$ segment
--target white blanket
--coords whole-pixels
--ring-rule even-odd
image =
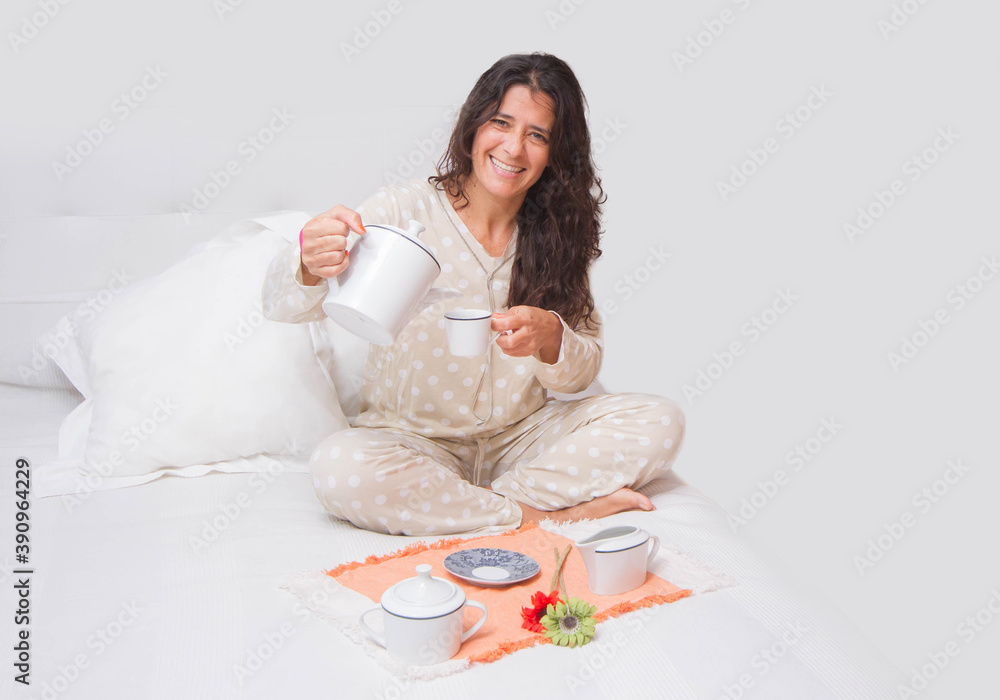
[[[429,681],[399,681],[355,645],[278,587],[289,575],[396,551],[413,539],[372,534],[327,517],[315,497],[306,475],[288,470],[267,479],[260,474],[211,474],[195,479],[166,478],[135,488],[95,492],[70,512],[60,497],[37,500],[32,504],[32,696],[41,697],[46,687],[65,687],[57,698],[140,697],[145,699],[208,698],[212,700],[287,697],[483,699],[522,697],[731,699],[743,687],[743,700],[807,699],[872,700],[896,698],[894,683],[902,679],[837,610],[796,584],[794,576],[730,530],[723,510],[679,479],[660,482],[648,492],[658,510],[641,514],[643,527],[709,566],[737,578],[739,585],[661,607],[640,627],[625,616],[602,624],[606,639],[626,641],[569,650],[538,646],[459,674]],[[61,392],[21,389],[0,391],[0,403],[9,417],[0,431],[0,463],[11,464],[18,455],[37,463],[55,453],[55,428],[78,397]],[[11,512],[13,480],[5,479],[0,494],[6,512]]]

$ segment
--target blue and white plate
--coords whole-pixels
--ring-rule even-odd
[[[539,564],[529,556],[510,550],[487,548],[476,548],[457,551],[447,556],[443,563],[447,571],[459,578],[477,585],[487,587],[501,587],[525,581],[536,575],[540,570]]]

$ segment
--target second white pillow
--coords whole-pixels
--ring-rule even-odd
[[[84,454],[85,470],[108,476],[141,475],[161,468],[205,464],[260,454],[303,456],[330,433],[348,427],[335,392],[319,365],[310,336],[309,324],[284,324],[266,320],[261,313],[260,288],[268,264],[287,242],[284,237],[258,224],[234,224],[239,234],[225,233],[200,248],[158,276],[126,290],[80,333],[79,345],[87,370],[93,414]]]

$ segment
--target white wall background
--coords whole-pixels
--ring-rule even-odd
[[[605,254],[594,269],[595,296],[607,309],[604,383],[613,390],[641,390],[675,397],[688,411],[688,440],[676,468],[684,478],[747,522],[742,526],[840,608],[907,675],[952,641],[959,653],[928,687],[937,698],[993,698],[1000,630],[986,606],[1000,588],[998,474],[1000,276],[980,261],[1000,258],[997,215],[1000,102],[997,95],[999,5],[983,1],[851,0],[836,3],[748,0],[662,3],[588,1],[480,3],[367,0],[345,3],[186,0],[172,3],[7,1],[0,19],[6,37],[0,50],[0,216],[6,231],[42,230],[39,216],[135,216],[199,207],[195,197],[230,160],[240,169],[205,209],[220,216],[287,208],[323,210],[337,203],[357,204],[391,175],[408,175],[407,158],[425,175],[445,144],[449,109],[461,102],[482,70],[506,53],[543,49],[569,61],[585,88],[607,196]],[[28,292],[44,293],[75,272],[71,249],[22,261]],[[851,239],[843,229],[897,180],[899,195],[869,229]],[[724,197],[717,186],[770,138],[772,154],[738,190]],[[856,559],[909,512],[912,524],[877,563],[860,571]],[[291,115],[289,124],[253,160],[241,142],[268,126],[275,108]],[[109,134],[60,180],[53,170],[103,119]],[[940,482],[934,504],[914,495],[945,476],[950,461],[971,467],[954,485]],[[911,360],[894,368],[887,353],[901,351],[903,337],[927,342]],[[120,100],[147,76],[148,94],[133,109]],[[785,458],[797,445],[815,452],[798,472]],[[930,339],[917,332],[941,308],[947,320]],[[714,378],[701,395],[684,394],[701,370]],[[828,442],[812,441],[826,419],[842,426]],[[780,290],[796,299],[784,313],[768,313]],[[934,162],[914,181],[914,162],[927,148]],[[973,635],[959,625],[979,611],[985,624]],[[743,350],[726,369],[719,358],[736,341]],[[676,57],[701,40],[700,54],[680,67]],[[756,316],[772,324],[758,338],[747,324]],[[802,106],[800,129],[786,120],[813,94],[813,108]],[[4,257],[19,254],[14,236],[0,247]],[[977,292],[958,309],[959,284]],[[661,266],[649,249],[671,256]]]

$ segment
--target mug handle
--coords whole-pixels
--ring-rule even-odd
[[[655,556],[659,549],[660,543],[658,536],[650,534],[650,540],[652,541],[653,545],[649,553],[647,560],[647,570],[652,564]]]
[[[359,616],[359,623],[363,631],[378,644],[382,647],[386,649],[386,642],[384,636],[381,636],[377,633],[365,622],[364,618],[373,611],[383,610],[381,607],[375,607],[367,610]]]
[[[508,335],[512,334],[512,331],[509,330],[505,331],[498,331],[494,332],[492,331],[489,339],[487,343],[487,347],[491,345],[502,335]]]
[[[480,619],[467,631],[462,634],[461,638],[461,642],[465,642],[470,637],[477,631],[478,631],[485,622],[487,617],[487,611],[484,605],[475,601],[467,601],[466,605],[480,609],[482,612]]]

